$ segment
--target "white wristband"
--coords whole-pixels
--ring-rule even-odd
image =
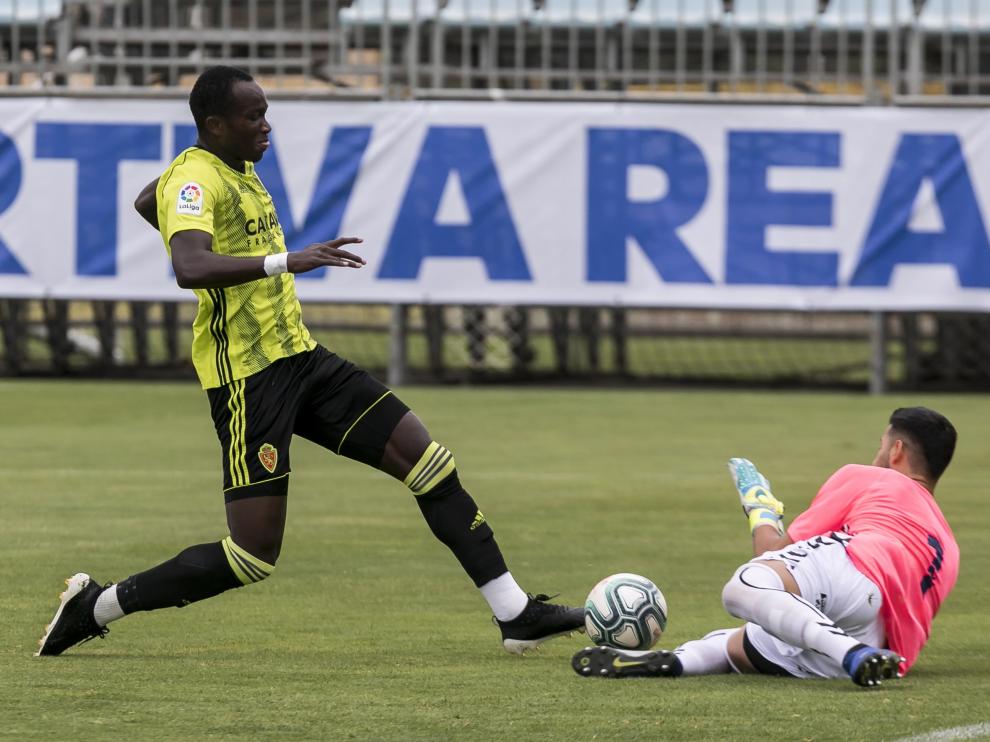
[[[275,276],[287,272],[287,267],[288,251],[276,254],[266,256],[264,260],[264,267],[265,273],[269,276]]]

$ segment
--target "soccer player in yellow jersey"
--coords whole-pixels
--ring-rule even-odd
[[[546,595],[528,596],[513,579],[482,513],[460,482],[452,453],[433,440],[417,416],[378,380],[314,342],[303,322],[292,275],[324,266],[360,268],[366,261],[344,248],[362,240],[344,237],[288,253],[271,197],[253,169],[270,144],[266,97],[250,75],[236,68],[219,66],[204,71],[190,93],[190,106],[198,131],[198,143],[180,154],[157,180],[143,190],[134,205],[142,216],[160,231],[179,286],[193,290],[199,299],[191,357],[207,395],[222,451],[224,496],[229,534],[221,540],[188,547],[168,561],[104,587],[82,571],[69,578],[59,606],[40,643],[39,655],[56,655],[81,642],[107,633],[107,624],[130,613],[189,604],[271,576],[282,544],[288,489],[291,436],[300,435],[333,452],[371,465],[401,481],[411,490],[433,534],[451,550],[490,605],[507,650],[518,654],[552,637],[581,629],[584,611],[550,603]]]

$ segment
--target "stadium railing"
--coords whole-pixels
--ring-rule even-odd
[[[186,89],[188,79],[216,60],[238,65],[264,78],[267,87],[314,93],[394,99],[454,95],[489,97],[663,96],[758,98],[761,102],[810,98],[820,101],[874,103],[982,96],[990,92],[986,74],[990,37],[990,12],[978,3],[949,0],[558,0],[110,0],[8,0],[0,4],[0,81],[9,89],[165,88]]]
[[[40,0],[0,3],[0,95],[183,95],[198,72],[217,61],[246,67],[276,96],[372,99],[601,99],[879,105],[986,106],[990,89],[990,15],[978,4],[942,0],[701,0],[166,0]],[[306,308],[317,334],[361,363],[401,380],[601,380],[852,386],[881,391],[890,387],[986,388],[990,383],[989,319],[986,315],[748,312],[557,307],[332,306]],[[0,299],[0,345],[6,374],[189,374],[188,345],[191,305],[136,302],[92,302]]]

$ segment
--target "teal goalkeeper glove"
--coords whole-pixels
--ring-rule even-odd
[[[780,536],[784,533],[782,518],[784,511],[784,504],[776,499],[771,492],[769,482],[756,468],[752,462],[744,458],[731,458],[728,462],[728,467],[739,496],[743,511],[748,517],[751,533],[759,526],[772,525]]]

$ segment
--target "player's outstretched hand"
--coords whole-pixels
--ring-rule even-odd
[[[731,458],[728,462],[728,467],[739,496],[742,507],[750,522],[751,530],[760,525],[773,525],[778,531],[782,531],[781,521],[784,511],[784,505],[771,492],[769,481],[760,473],[752,462],[744,458]]]
[[[286,266],[290,273],[302,273],[324,266],[360,268],[367,262],[361,257],[341,248],[345,245],[362,243],[362,238],[348,237],[342,237],[332,240],[312,244],[299,251],[289,253]]]

